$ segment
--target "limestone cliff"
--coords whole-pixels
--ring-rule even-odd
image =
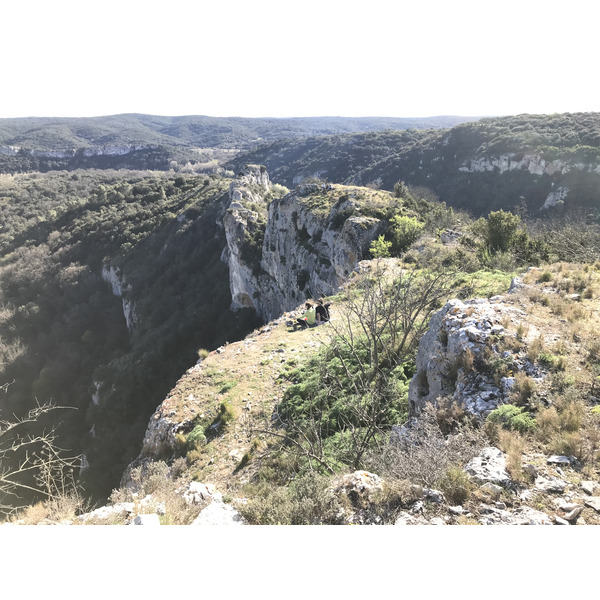
[[[90,157],[101,156],[122,156],[139,150],[143,150],[151,147],[146,145],[137,145],[128,144],[124,145],[113,145],[93,146],[85,148],[79,148],[47,150],[24,148],[12,145],[0,147],[0,154],[3,155],[15,156],[21,154],[29,155],[33,157],[44,158],[72,158],[78,156]]]
[[[102,270],[101,277],[108,283],[110,283],[113,294],[122,299],[123,315],[129,332],[132,333],[137,323],[137,315],[134,301],[126,297],[131,290],[131,286],[127,284],[121,274],[119,269],[109,265],[105,265]]]
[[[267,211],[267,199],[271,185],[268,174],[264,168],[259,166],[247,166],[238,175],[237,179],[231,183],[229,190],[230,203],[223,217],[223,222],[227,243],[222,258],[229,266],[232,309],[253,308],[262,316],[259,305],[255,303],[257,290],[260,286],[257,280]]]
[[[282,197],[269,200],[270,183],[264,167],[248,166],[230,186],[230,205],[223,219],[227,242],[223,257],[229,263],[232,308],[252,307],[266,322],[295,307],[305,299],[334,294],[367,252],[371,242],[383,231],[384,224],[380,219],[364,215],[361,210],[365,200],[365,189],[342,186],[307,184]]]
[[[523,171],[535,176],[548,176],[553,178],[552,189],[548,192],[546,200],[541,209],[545,210],[563,204],[569,194],[570,188],[565,185],[560,185],[567,174],[600,174],[600,165],[573,160],[559,159],[550,160],[536,154],[517,155],[512,153],[495,156],[482,156],[463,161],[458,170],[464,173],[476,173],[495,172],[502,174],[509,172]]]

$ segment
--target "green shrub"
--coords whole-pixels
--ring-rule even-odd
[[[510,404],[505,404],[497,408],[488,415],[487,420],[488,422],[499,425],[505,429],[517,431],[521,433],[525,433],[534,429],[536,425],[535,419],[534,419],[520,407]]]
[[[549,352],[541,352],[538,356],[538,360],[540,364],[548,368],[554,368],[557,361],[557,357]]]
[[[220,394],[224,394],[228,392],[237,386],[237,381],[231,380],[227,381],[226,381],[219,391]]]
[[[390,234],[392,242],[392,249],[394,254],[399,254],[409,248],[419,237],[424,227],[424,223],[413,217],[399,215],[395,215],[391,220]]]
[[[187,435],[186,440],[186,447],[188,451],[195,450],[200,447],[206,444],[207,440],[205,433],[205,427],[202,423],[195,426],[193,430]]]
[[[386,241],[384,236],[380,235],[377,240],[374,240],[371,244],[370,248],[370,252],[371,256],[375,259],[380,258],[389,258],[392,246],[392,242]]]
[[[219,417],[222,425],[227,425],[235,420],[235,412],[233,406],[228,402],[222,402],[220,406]]]
[[[521,220],[520,216],[501,210],[488,214],[484,235],[487,245],[492,252],[501,251],[507,251],[513,247],[514,242]]]

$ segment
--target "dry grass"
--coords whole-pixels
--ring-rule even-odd
[[[518,371],[515,376],[515,382],[512,393],[511,401],[518,406],[528,406],[536,389],[536,384],[532,378],[522,371]]]
[[[531,362],[535,362],[539,356],[541,352],[543,352],[545,348],[544,343],[543,337],[540,335],[531,343],[527,349],[527,357]]]
[[[133,469],[131,475],[131,483],[128,487],[115,490],[111,496],[111,502],[115,504],[123,502],[135,502],[134,514],[148,514],[156,512],[159,506],[165,509],[160,518],[161,525],[183,525],[191,523],[197,516],[204,506],[187,504],[179,491],[187,482],[183,479],[174,479],[170,468],[163,462],[152,462],[140,467]],[[149,495],[153,496],[151,502],[144,505],[140,504],[139,499]]]
[[[525,449],[526,440],[519,433],[503,429],[499,429],[497,433],[498,437],[498,445],[507,456],[506,463],[506,469],[514,481],[519,482],[524,480],[525,476],[522,469],[522,456]]]
[[[582,461],[595,461],[596,427],[586,405],[576,394],[576,390],[568,388],[565,395],[556,398],[553,406],[539,410],[536,418],[537,424],[535,438],[542,444],[545,451],[550,454],[571,455]]]
[[[70,522],[75,520],[77,516],[89,510],[89,506],[86,500],[80,495],[76,493],[66,495],[62,495],[27,507],[22,511],[16,514],[10,521],[18,521],[26,525],[51,524],[56,524],[68,521]]]

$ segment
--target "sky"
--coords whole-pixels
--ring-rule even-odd
[[[132,112],[159,115],[197,115],[257,117],[356,116],[421,117],[444,115],[477,116],[590,111],[600,111],[600,70],[597,45],[597,10],[595,0],[546,1],[422,0],[305,0],[296,3],[283,0],[170,0],[164,3],[133,0],[23,0],[0,4],[3,57],[0,70],[0,118],[34,116],[99,116]]]

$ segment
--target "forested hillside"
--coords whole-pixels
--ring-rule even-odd
[[[554,192],[565,205],[597,207],[600,177],[600,112],[550,115],[527,115],[485,119],[456,126],[448,130],[411,131],[392,131],[325,137],[274,143],[237,156],[231,163],[232,168],[247,162],[257,162],[266,166],[273,180],[289,187],[314,176],[332,182],[378,186],[391,191],[396,182],[403,181],[453,206],[470,210],[476,214],[485,214],[491,210],[525,208],[532,212],[539,211]]]
[[[328,135],[351,132],[403,129],[446,128],[474,119],[467,117],[444,116],[427,118],[345,117],[253,118],[229,117],[190,116],[169,117],[137,114],[125,114],[103,117],[81,118],[26,118],[0,119],[0,146],[19,146],[32,149],[53,150],[108,145],[179,145],[191,147],[209,147],[242,148],[255,145],[258,140],[269,141],[319,135]]]
[[[238,336],[255,323],[253,315],[229,312],[230,297],[226,265],[219,260],[224,243],[216,223],[230,182],[219,177],[179,176],[138,172],[80,171],[17,176],[0,180],[1,247],[0,274],[0,384],[8,384],[0,398],[3,419],[12,414],[21,415],[38,403],[51,402],[77,410],[61,412],[60,445],[75,452],[84,452],[92,466],[82,477],[88,493],[104,495],[117,483],[127,463],[137,454],[149,415],[179,375],[197,359],[198,348],[211,348]],[[126,302],[114,295],[106,273],[118,274]],[[126,305],[135,312],[136,325],[129,332],[123,310]]]
[[[396,118],[368,117],[360,118],[326,117],[278,119],[223,118],[203,116],[166,117],[149,115],[126,114],[103,117],[83,118],[30,118],[0,119],[0,173],[89,168],[108,169],[145,169],[168,170],[174,166],[201,165],[207,159],[193,149],[247,149],[266,142],[353,132],[449,127],[471,119],[466,117]]]

